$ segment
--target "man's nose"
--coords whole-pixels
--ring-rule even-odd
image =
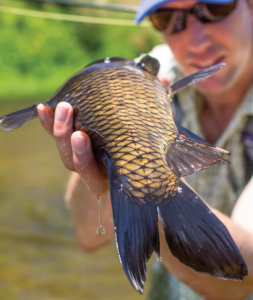
[[[203,53],[211,44],[211,40],[209,35],[208,24],[203,23],[196,18],[196,16],[190,15],[188,15],[187,22],[187,32],[189,41],[188,45],[188,49],[194,53]]]

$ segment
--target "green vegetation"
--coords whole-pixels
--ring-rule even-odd
[[[130,58],[136,57],[148,51],[155,45],[162,42],[157,34],[150,28],[114,26],[110,25],[99,25],[44,19],[15,15],[7,13],[0,13],[0,101],[29,100],[47,100],[54,91],[70,76],[92,61],[109,56],[118,56]],[[81,13],[84,15],[94,15],[114,18],[116,17],[125,18],[130,16],[122,14],[102,11],[96,12],[87,9],[67,8],[52,5],[30,4],[26,4],[18,2],[12,2],[12,6],[19,7],[45,10],[51,12],[67,12],[72,14]]]

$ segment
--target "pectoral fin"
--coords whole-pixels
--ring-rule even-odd
[[[228,160],[224,159],[220,156],[220,153],[227,154],[231,154],[227,151],[222,149],[203,142],[188,138],[182,135],[178,135],[176,139],[173,144],[171,144],[167,151],[167,162],[174,174],[178,177],[183,177],[191,174],[197,171],[205,169],[209,167],[219,165],[231,163]]]
[[[170,86],[170,87],[172,94],[172,95],[178,91],[179,90],[186,87],[210,77],[220,70],[224,65],[225,67],[225,63],[221,63],[205,69],[204,69],[188,76],[176,82]]]

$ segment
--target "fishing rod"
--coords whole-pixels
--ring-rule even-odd
[[[19,8],[4,6],[0,5],[0,12],[31,17],[32,17],[57,20],[66,21],[78,22],[85,23],[105,25],[131,26],[136,26],[135,20],[121,19],[104,18],[87,16],[67,14],[47,12],[35,10]],[[144,21],[138,26],[145,27],[150,27],[150,23],[146,21]]]
[[[75,6],[92,8],[99,9],[109,10],[116,11],[132,13],[136,13],[137,10],[137,6],[133,6],[114,4],[107,4],[97,3],[82,1],[78,1],[58,0],[26,0],[24,1],[28,2],[47,3],[54,4],[71,6]],[[16,1],[20,1],[25,2],[22,0],[14,0]]]
[[[131,26],[136,26],[135,20],[122,19],[124,20],[119,19],[103,18],[87,16],[66,14],[58,13],[47,12],[35,10],[21,8],[11,7],[4,5],[0,5],[0,12],[33,17],[58,20],[67,21],[87,23],[108,25]],[[72,6],[85,7],[123,12],[132,13],[136,13],[137,9],[137,6],[131,6],[114,4],[110,4],[94,3],[85,1],[65,0],[11,0],[14,2],[20,1],[22,2],[45,3],[55,4],[60,5],[65,5]],[[144,21],[138,26],[145,27],[150,27],[150,22]],[[5,0],[0,0],[0,4],[1,2],[5,3]]]

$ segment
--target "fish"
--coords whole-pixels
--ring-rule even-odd
[[[169,86],[162,83],[157,77],[160,65],[156,59],[146,55],[137,63],[132,60],[116,57],[103,59],[90,64],[74,75],[62,85],[45,105],[51,107],[53,111],[59,102],[65,101],[71,104],[74,110],[73,131],[81,130],[89,135],[97,162],[106,167],[109,180],[116,244],[121,264],[128,279],[137,292],[143,293],[148,261],[154,251],[160,259],[160,246],[158,224],[160,219],[168,246],[172,254],[182,263],[198,272],[209,274],[215,278],[230,279],[242,281],[248,273],[246,264],[238,248],[226,227],[211,211],[198,195],[179,178],[210,167],[230,163],[220,154],[230,154],[229,152],[209,144],[175,122],[172,108],[173,96],[178,90],[212,76],[225,65],[219,64],[200,71],[182,79]],[[36,105],[2,117],[0,121],[2,129],[6,131],[16,129],[28,121],[38,116]]]

